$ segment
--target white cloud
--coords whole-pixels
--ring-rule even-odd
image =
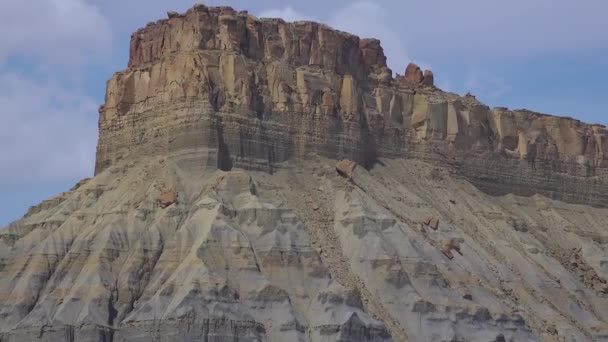
[[[0,64],[8,57],[28,57],[47,63],[68,65],[84,63],[86,59],[100,57],[108,57],[111,51],[112,35],[109,23],[100,13],[97,7],[93,6],[82,0],[33,0],[21,1],[8,0],[0,2],[0,29],[2,33],[0,37]]]
[[[260,13],[258,17],[265,18],[281,18],[286,21],[290,22],[299,21],[314,21],[315,19],[298,12],[288,5],[287,7],[280,9],[274,9],[266,10]]]
[[[30,183],[39,183],[70,180],[91,175],[94,166],[95,146],[97,138],[97,102],[80,90],[78,86],[83,82],[83,68],[91,65],[91,61],[102,62],[112,56],[112,33],[109,22],[96,7],[83,0],[30,0],[26,1],[0,1],[0,58],[0,141],[0,179],[3,184]],[[26,64],[18,63],[25,58]]]
[[[80,178],[92,175],[97,135],[97,105],[94,100],[76,91],[68,90],[52,82],[45,82],[41,84],[39,80],[26,79],[14,73],[0,73],[0,108],[2,108],[2,125],[0,125],[0,145],[2,149],[0,156],[0,180],[7,183],[59,181]]]

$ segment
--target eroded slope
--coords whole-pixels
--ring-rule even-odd
[[[139,164],[114,166],[76,188],[39,207],[1,232],[0,319],[3,341],[23,341],[38,337],[48,341],[67,338],[83,341],[236,339],[244,341],[287,340],[318,341],[443,341],[447,340],[478,341],[599,341],[607,339],[608,306],[606,228],[608,210],[558,202],[541,197],[489,196],[445,170],[422,162],[387,159],[368,171],[357,166],[351,181],[335,173],[334,161],[315,157],[304,163],[286,163],[277,174],[240,171],[212,171],[204,175],[188,173],[170,161],[155,159]],[[455,253],[451,261],[441,252],[446,241],[458,241],[462,255]],[[163,191],[176,191],[178,201],[163,208],[158,200]],[[440,220],[436,231],[424,224],[429,217]]]

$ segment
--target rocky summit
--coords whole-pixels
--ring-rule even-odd
[[[262,19],[228,8],[197,5],[185,13],[168,12],[168,18],[147,25],[132,35],[128,67],[108,80],[105,102],[100,109],[95,177],[81,181],[70,190],[31,208],[23,218],[0,231],[0,341],[381,341],[608,341],[608,128],[524,110],[488,107],[469,94],[462,97],[434,87],[434,73],[412,64],[393,78],[379,40],[360,38],[317,23]]]

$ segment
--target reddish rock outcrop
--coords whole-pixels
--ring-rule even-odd
[[[405,70],[404,77],[405,81],[416,84],[420,83],[424,80],[423,72],[419,66],[414,63],[409,63],[406,68]]]
[[[409,63],[406,68],[403,76],[398,76],[397,80],[403,83],[415,86],[432,87],[434,86],[434,76],[432,70],[424,70],[424,73],[422,70],[417,64],[413,63]]]
[[[355,162],[348,160],[341,160],[343,161],[339,161],[336,165],[336,169],[339,174],[351,180],[353,176],[357,165]]]
[[[165,191],[160,194],[158,201],[159,203],[162,208],[165,208],[173,204],[177,203],[178,198],[178,194],[174,191]]]

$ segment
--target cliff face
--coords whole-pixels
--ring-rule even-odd
[[[171,12],[168,19],[153,23],[133,35],[128,69],[111,77],[100,113],[96,174],[68,191],[31,208],[23,218],[0,231],[0,341],[300,341],[304,342],[475,341],[608,341],[608,173],[606,128],[565,118],[485,106],[470,95],[461,97],[434,88],[434,74],[411,63],[403,74],[393,78],[379,41],[353,36],[316,23],[260,19],[229,9],[198,5],[182,15]]]
[[[98,173],[120,160],[155,155],[169,155],[195,165],[211,163],[224,170],[239,167],[272,171],[281,162],[291,159],[303,159],[309,152],[336,159],[348,158],[370,167],[380,158],[414,158],[452,165],[457,173],[490,194],[514,193],[524,195],[540,193],[555,199],[598,206],[608,206],[608,129],[599,125],[588,125],[576,120],[501,108],[490,109],[471,96],[460,97],[432,87],[433,75],[411,64],[403,75],[393,78],[378,40],[364,39],[312,22],[287,23],[277,19],[259,19],[230,8],[210,8],[199,5],[182,15],[172,14],[170,18],[151,24],[132,35],[128,69],[115,75],[108,83],[105,105],[100,110],[100,132],[96,169]]]

